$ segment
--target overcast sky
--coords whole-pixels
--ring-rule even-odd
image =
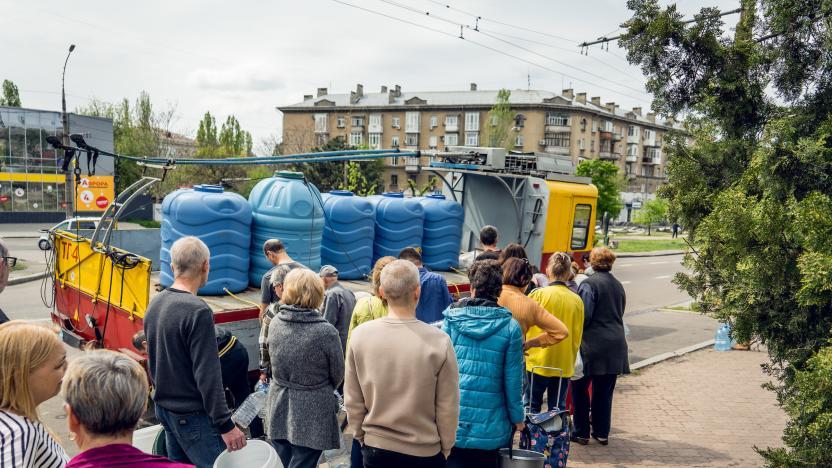
[[[639,70],[626,62],[623,50],[611,43],[608,52],[594,46],[585,57],[576,43],[619,32],[618,26],[630,16],[623,0],[346,0],[342,2],[435,29],[429,30],[330,0],[279,1],[145,0],[135,2],[0,0],[0,79],[10,79],[18,85],[24,107],[60,110],[60,72],[70,42],[78,46],[69,61],[66,82],[68,109],[74,109],[94,97],[107,101],[134,98],[144,89],[158,106],[176,105],[179,117],[172,129],[192,136],[204,111],[210,111],[220,120],[233,113],[257,141],[280,132],[281,115],[274,108],[298,102],[319,87],[328,87],[332,93],[347,93],[361,82],[366,92],[377,92],[381,85],[401,85],[404,91],[465,90],[474,81],[483,89],[524,89],[528,87],[559,92],[564,86],[628,107],[650,105]],[[724,10],[736,8],[738,0],[683,0],[678,8],[689,15],[703,6],[718,6]],[[478,15],[480,32],[465,28],[461,41],[459,24],[474,27]],[[729,16],[727,22],[734,25],[736,17]]]

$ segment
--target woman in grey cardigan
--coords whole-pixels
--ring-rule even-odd
[[[306,269],[294,269],[284,279],[284,290],[279,309],[269,326],[268,343],[271,360],[272,380],[270,385],[267,405],[268,435],[286,468],[316,467],[322,451],[339,448],[338,402],[333,390],[342,383],[344,375],[344,357],[338,332],[317,310],[322,304],[324,293],[322,281],[314,272]]]

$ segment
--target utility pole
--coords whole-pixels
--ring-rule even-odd
[[[62,113],[63,135],[62,142],[64,146],[70,145],[69,132],[69,126],[68,117],[66,109],[65,86],[65,76],[66,68],[70,54],[75,50],[75,45],[71,44],[68,51],[62,73]],[[74,202],[73,171],[68,171],[65,176],[65,190],[66,218],[72,218]]]

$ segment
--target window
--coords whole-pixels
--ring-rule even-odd
[[[466,132],[465,137],[466,135],[466,139],[465,142],[466,146],[478,146],[479,142],[478,137],[479,137],[478,132]]]
[[[391,174],[390,179],[391,188],[392,187],[398,187],[398,175],[396,174]]]
[[[628,127],[628,136],[633,137],[638,137],[639,135],[639,127],[633,126],[632,125]]]
[[[393,136],[391,139],[391,145],[394,149],[395,148],[399,147],[399,136]]]
[[[391,158],[391,163],[393,166],[397,166],[399,163],[399,157],[397,156],[395,156]]]
[[[435,136],[430,136],[429,141],[429,147],[432,149],[436,149],[438,145],[438,137],[434,135]]]
[[[365,117],[362,116],[358,117],[352,117],[351,121],[351,125],[354,127],[363,127],[364,123],[364,118]]]
[[[438,125],[438,117],[434,115],[430,117],[430,128],[432,129],[437,127]]]
[[[345,117],[343,116],[338,116],[337,119],[337,128],[345,128]]]
[[[379,133],[370,133],[368,136],[368,143],[370,148],[373,149],[379,149],[381,145],[381,134]]]
[[[406,135],[405,142],[405,146],[418,146],[419,134],[417,133],[407,133]]]
[[[584,150],[585,149],[584,146],[585,146],[584,144],[585,140],[582,138],[581,137],[578,141],[578,147],[580,150]]]
[[[611,132],[610,133],[614,131],[614,127],[612,122],[610,121],[604,121],[603,126],[603,131],[607,132]]]
[[[397,129],[401,128],[400,121],[400,117],[394,117],[390,120],[392,120],[392,125],[391,123],[392,128],[396,128]]]
[[[352,146],[359,146],[362,144],[363,140],[363,134],[360,132],[351,132],[349,138],[349,144]]]
[[[572,235],[570,244],[571,250],[579,250],[583,249],[587,246],[592,208],[590,204],[576,204],[573,220]]]
[[[647,129],[645,129],[644,135],[644,139],[646,140],[650,140],[654,138],[655,134],[653,130]]]
[[[587,125],[587,120],[584,118],[582,118],[580,124],[580,129],[583,133],[586,129]]]
[[[524,145],[524,139],[523,135],[517,135],[515,139],[515,141],[514,146],[517,147],[522,148]]]
[[[498,125],[499,121],[499,120],[498,116],[494,115],[492,115],[490,119],[490,124],[492,127],[496,127]]]
[[[598,127],[598,121],[595,119],[593,119],[592,122],[592,132],[596,132]]]
[[[380,132],[380,130],[382,126],[382,114],[371,114],[369,117],[369,126],[378,128]]]
[[[479,112],[469,112],[465,114],[465,131],[472,132],[479,131]]]
[[[406,127],[405,131],[413,133],[420,133],[420,112],[406,112],[405,116],[406,118]]]
[[[634,171],[634,163],[630,162],[625,164],[625,175],[626,173],[628,175],[636,173]]]
[[[446,134],[444,138],[445,147],[452,146],[457,146],[458,144],[458,134],[452,133],[454,134]]]
[[[327,114],[320,113],[314,115],[315,127],[315,133],[327,133]]]
[[[515,127],[518,128],[523,128],[526,118],[523,114],[517,114],[514,119],[515,121]]]
[[[570,126],[570,120],[567,115],[561,114],[549,113],[546,117],[546,125],[551,126]]]
[[[545,146],[550,147],[570,147],[570,134],[565,132],[562,133],[549,133],[545,134]]]
[[[654,167],[650,165],[644,165],[646,166],[642,166],[642,176],[648,177],[652,177],[654,173]]]
[[[628,144],[627,149],[627,155],[630,156],[634,157],[638,155],[638,144]]]
[[[458,125],[458,120],[459,120],[457,115],[447,115],[445,118],[445,126],[448,127],[457,127]]]

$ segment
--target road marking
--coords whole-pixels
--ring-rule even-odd
[[[621,281],[622,286],[623,285],[629,284],[632,282],[630,281]]]
[[[622,268],[635,266],[635,264],[623,264],[619,265],[616,265],[617,268]]]
[[[658,262],[651,262],[648,264],[653,265],[666,264],[671,263],[673,262],[665,261],[660,261]]]
[[[654,278],[656,279],[667,279],[672,277],[672,275],[661,275],[663,276],[658,276]]]

